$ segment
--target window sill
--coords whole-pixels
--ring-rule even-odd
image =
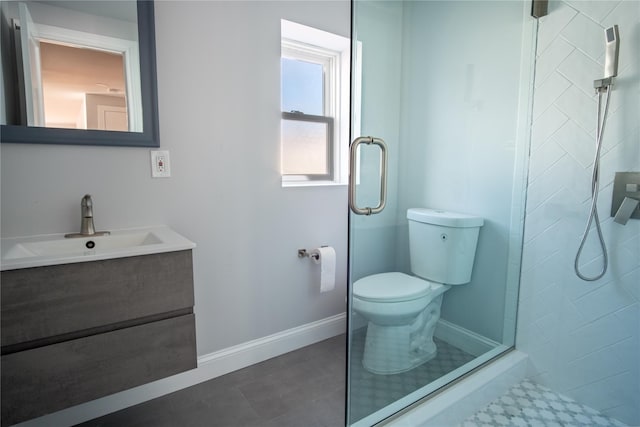
[[[347,186],[348,182],[322,181],[281,181],[282,188],[299,187],[332,187]]]

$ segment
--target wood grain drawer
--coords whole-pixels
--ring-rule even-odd
[[[36,417],[168,376],[196,367],[195,324],[194,315],[190,314],[114,331],[2,356],[1,386],[2,390],[2,425],[8,425]]]
[[[1,343],[5,354],[5,347],[123,322],[192,307],[194,303],[192,261],[191,250],[106,260],[5,271],[1,272]]]

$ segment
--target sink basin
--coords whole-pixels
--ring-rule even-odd
[[[111,231],[110,235],[102,236],[74,238],[65,238],[63,234],[44,235],[1,239],[1,270],[6,270],[98,260],[176,251],[195,248],[195,244],[166,226]]]

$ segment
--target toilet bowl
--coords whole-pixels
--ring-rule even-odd
[[[433,341],[433,333],[440,314],[442,295],[450,286],[430,282],[399,272],[388,272],[365,277],[355,282],[353,286],[353,309],[369,321],[363,359],[364,368],[375,374],[391,374],[404,372],[422,364],[436,356],[436,347]]]
[[[479,229],[483,224],[483,219],[467,215],[429,209],[413,208],[408,210],[411,269],[418,277],[399,272],[380,273],[364,277],[353,283],[353,310],[368,321],[363,358],[362,362],[365,369],[373,373],[385,375],[406,372],[434,358],[438,350],[432,339],[440,313],[444,293],[453,285],[461,285],[470,281]]]

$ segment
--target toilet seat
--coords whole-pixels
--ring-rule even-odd
[[[425,280],[399,272],[387,272],[364,277],[356,281],[353,286],[353,296],[364,301],[387,303],[394,302],[411,301],[425,296],[434,290],[431,283]]]

